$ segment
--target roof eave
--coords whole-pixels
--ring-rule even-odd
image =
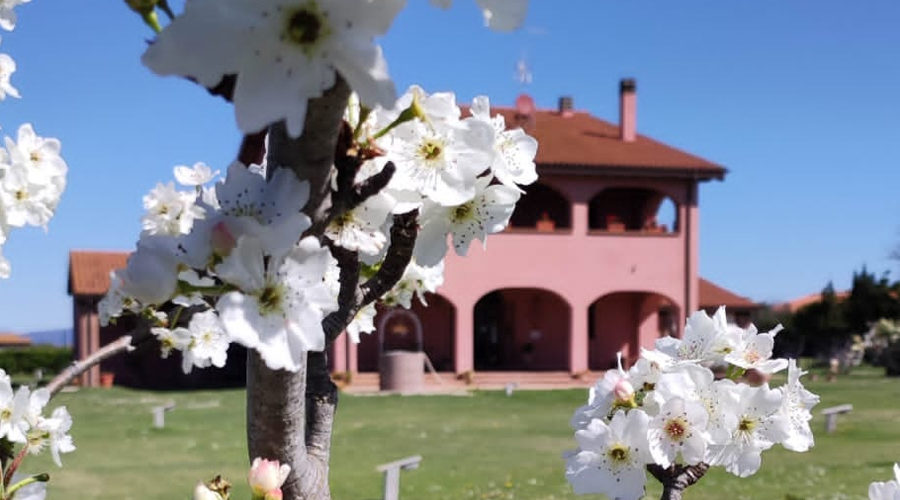
[[[717,180],[722,181],[728,172],[726,168],[720,166],[712,167],[671,167],[651,166],[609,165],[566,164],[558,163],[538,163],[538,170],[546,174],[562,174],[592,176],[645,177],[688,179],[702,181]]]

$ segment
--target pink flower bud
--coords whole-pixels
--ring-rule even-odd
[[[223,220],[213,226],[210,238],[213,251],[220,256],[226,256],[230,254],[232,249],[236,246],[236,240]]]
[[[277,489],[277,497],[270,497],[274,499],[281,499],[281,494],[280,487],[284,482],[291,470],[290,466],[286,464],[281,464],[276,460],[268,460],[260,458],[256,458],[253,462],[249,473],[248,480],[253,493],[254,498],[262,498],[269,500],[270,496]]]
[[[282,500],[283,497],[282,492],[280,488],[276,488],[276,489],[268,491],[265,495],[264,500]]]
[[[633,387],[631,383],[625,378],[621,378],[616,384],[613,391],[615,397],[617,401],[630,401],[633,397],[635,392]]]

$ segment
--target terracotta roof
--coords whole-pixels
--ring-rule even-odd
[[[724,167],[639,134],[634,142],[623,142],[619,136],[619,126],[602,120],[582,111],[574,111],[563,114],[557,111],[539,110],[533,113],[528,121],[524,123],[520,114],[518,121],[515,110],[508,108],[492,108],[492,112],[503,114],[509,127],[522,123],[526,131],[538,140],[539,146],[536,161],[545,172],[560,171],[579,171],[583,173],[601,172],[605,174],[634,175],[669,175],[694,178],[702,180],[723,179],[726,172]]]
[[[27,337],[15,333],[7,332],[2,332],[0,335],[0,346],[4,347],[17,346],[26,346],[31,344],[31,340]]]
[[[785,309],[791,312],[795,312],[805,306],[818,302],[822,299],[822,293],[814,293],[781,303],[777,307]],[[848,289],[847,291],[841,291],[835,292],[836,301],[842,301],[851,295]]]
[[[109,287],[109,274],[112,270],[125,267],[129,252],[93,251],[70,251],[68,291],[70,295],[104,295]]]
[[[740,308],[742,309],[758,307],[758,304],[745,297],[740,296],[701,277],[699,280],[699,303],[701,308],[717,307],[723,305],[729,308]]]

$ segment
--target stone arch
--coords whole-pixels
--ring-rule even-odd
[[[680,305],[674,300],[660,293],[647,291],[615,291],[604,295],[595,300],[588,308],[588,367],[593,370],[604,370],[616,367],[616,352],[622,352],[623,356],[632,362],[638,358],[641,347],[652,349],[657,338],[668,335],[677,336],[680,313]]]
[[[571,340],[571,306],[564,298],[552,291],[539,288],[501,288],[483,295],[475,304],[473,314],[473,358],[475,371],[562,371],[568,369],[568,353]]]

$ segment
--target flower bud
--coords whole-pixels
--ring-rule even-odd
[[[228,256],[236,245],[236,240],[224,221],[220,221],[212,227],[211,236],[211,246],[215,254],[223,257]]]
[[[193,500],[222,500],[222,497],[217,493],[209,489],[203,482],[197,484],[194,491],[193,496]]]
[[[632,400],[634,396],[635,391],[631,383],[625,378],[621,378],[616,384],[613,391],[616,400],[624,402]]]
[[[268,491],[265,495],[264,500],[282,500],[283,496],[282,492],[280,488],[276,488],[276,489]]]
[[[274,499],[280,499],[281,495],[280,487],[284,482],[291,470],[290,466],[286,464],[281,464],[276,460],[269,460],[260,458],[256,458],[253,462],[249,474],[248,479],[254,498],[269,500],[274,491],[277,490],[277,497],[271,497]]]

